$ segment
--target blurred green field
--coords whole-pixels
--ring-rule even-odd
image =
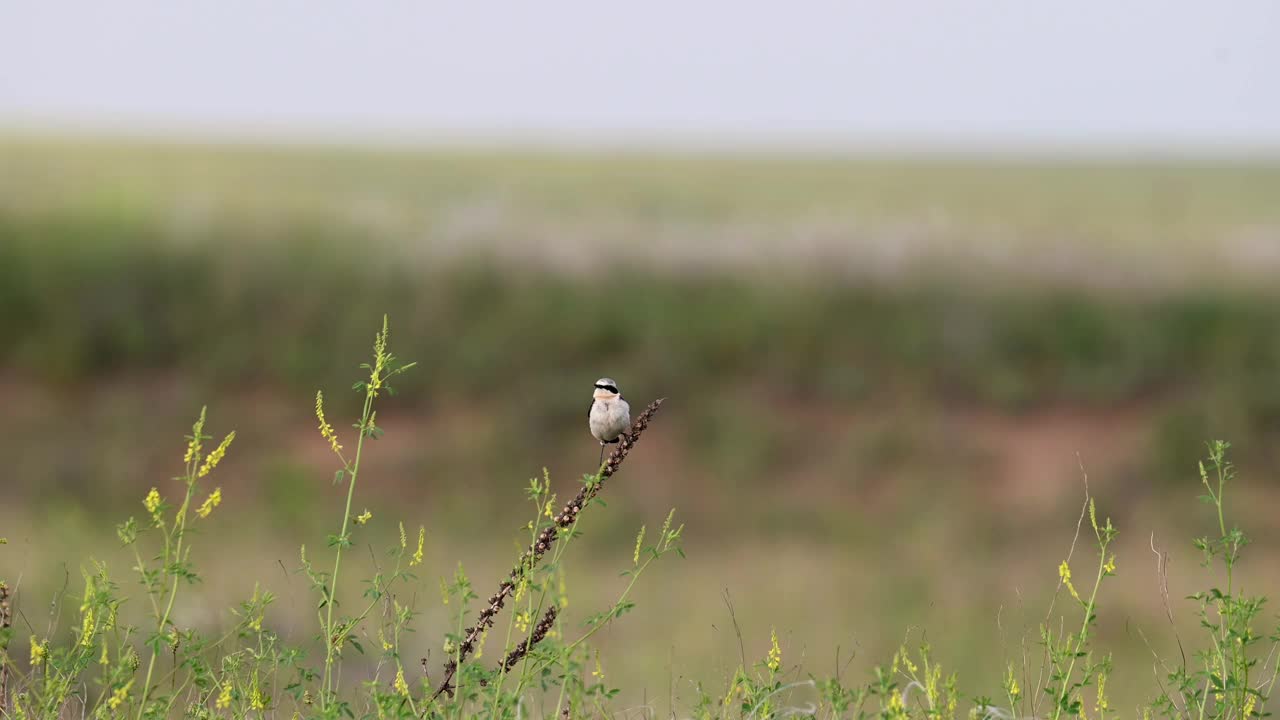
[[[420,363],[380,417],[389,434],[373,448],[366,498],[376,517],[427,524],[432,573],[446,576],[461,559],[482,587],[507,564],[525,515],[519,489],[545,466],[565,488],[594,464],[597,450],[584,430],[590,380],[607,373],[635,403],[667,395],[665,412],[592,526],[572,581],[584,615],[611,596],[641,523],[657,524],[674,505],[689,525],[688,558],[656,568],[631,615],[605,637],[620,683],[638,705],[689,678],[711,678],[738,654],[720,591],[728,589],[758,655],[775,625],[791,657],[829,668],[837,647],[856,650],[855,674],[888,657],[910,626],[925,632],[942,659],[994,688],[1019,627],[1009,613],[1022,612],[1033,635],[1076,522],[1083,464],[1101,506],[1121,527],[1119,592],[1101,622],[1126,679],[1117,699],[1131,704],[1149,695],[1149,655],[1134,628],[1168,649],[1148,536],[1174,552],[1173,596],[1201,587],[1189,538],[1209,525],[1194,503],[1203,439],[1230,437],[1243,472],[1237,516],[1254,537],[1251,590],[1279,592],[1280,526],[1273,514],[1280,443],[1280,165],[1248,162],[592,154],[195,146],[9,136],[0,142],[0,455],[8,459],[0,506],[0,577],[21,578],[25,602],[40,609],[86,554],[127,567],[110,549],[114,524],[175,471],[174,449],[201,404],[240,437],[224,477],[231,545],[203,548],[208,606],[183,608],[183,622],[212,624],[261,577],[288,598],[298,544],[319,543],[342,508],[310,408],[321,387],[337,412],[355,412],[349,387],[382,313],[390,313],[398,355]],[[424,573],[422,598],[428,626],[441,619],[435,575]]]

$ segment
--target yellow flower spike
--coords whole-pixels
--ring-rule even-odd
[[[421,564],[423,560],[425,536],[425,526],[420,526],[418,536],[416,550],[410,562],[411,567]]]
[[[317,391],[316,397],[315,410],[316,416],[319,422],[319,429],[323,438],[328,441],[333,452],[340,455],[343,446],[339,444],[335,431],[332,426],[326,420],[323,407],[323,397],[322,392]]]
[[[224,457],[229,446],[236,437],[235,431],[231,431],[224,439],[204,460],[196,476],[202,478],[208,475],[219,463]]]
[[[372,517],[372,513],[366,508],[361,514],[354,517],[354,522],[358,525],[365,525]]]
[[[219,506],[222,500],[221,490],[219,486],[212,492],[200,506],[197,510],[197,515],[201,518],[207,518],[216,507]]]
[[[476,659],[483,657],[483,653],[486,640],[487,640],[488,628],[486,628],[482,633],[478,641],[475,656]]]
[[[266,700],[259,688],[255,686],[251,691],[250,700],[250,705],[253,710],[260,711],[264,711],[266,708]]]
[[[101,656],[99,659],[99,664],[103,666],[109,665],[108,643],[104,642]]]
[[[204,423],[205,423],[207,407],[202,407],[199,418],[193,426],[187,449],[184,455],[184,464],[189,464],[198,457],[202,446],[201,442]]]
[[[1071,576],[1071,571],[1068,563],[1064,560],[1059,567],[1059,574],[1061,582],[1065,585],[1073,598],[1080,602],[1081,598],[1072,583]]]
[[[439,583],[443,605],[449,605],[449,593],[448,586],[444,578],[442,576]]]
[[[771,647],[768,654],[767,665],[770,671],[776,673],[781,666],[782,656],[775,629],[771,629]]]
[[[162,501],[157,488],[153,487],[144,499],[144,506],[148,513],[155,516],[159,510]]]
[[[1014,668],[1012,664],[1009,664],[1006,679],[1006,688],[1010,697],[1015,700],[1022,694],[1014,672]]]
[[[43,642],[38,642],[36,635],[30,635],[30,666],[35,667],[42,665],[47,655],[47,644]]]
[[[1108,574],[1113,574],[1116,570],[1115,555],[1113,554],[1106,562],[1103,568],[1104,572]]]
[[[407,698],[409,695],[409,690],[405,678],[403,668],[398,668],[394,684],[395,691],[402,696]]]
[[[646,527],[643,524],[637,536],[633,553],[633,565],[638,565],[640,551],[646,531]]]
[[[229,683],[223,685],[215,704],[216,709],[225,709],[230,706],[232,698],[232,688]]]
[[[393,645],[387,640],[383,629],[379,627],[378,635],[381,646],[384,651],[389,651],[393,649]]]
[[[370,370],[370,379],[367,385],[368,392],[372,397],[377,397],[382,386],[384,377],[383,373],[389,356],[387,350],[389,335],[389,329],[386,316],[384,316],[383,330],[375,335],[374,352],[374,362]]]
[[[80,643],[82,646],[87,648],[92,646],[96,629],[96,622],[92,612],[86,612],[83,617],[82,626],[82,635]]]
[[[108,701],[109,708],[113,710],[117,709],[127,701],[129,691],[135,680],[130,679],[125,685],[113,691],[111,698]]]
[[[404,522],[399,522],[399,530],[400,546],[402,550],[407,549],[407,538],[403,523]]]

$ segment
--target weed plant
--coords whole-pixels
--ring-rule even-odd
[[[308,579],[315,602],[315,635],[292,637],[273,627],[266,614],[276,597],[261,581],[216,634],[183,627],[174,619],[180,598],[199,593],[199,573],[191,559],[193,544],[216,536],[216,518],[223,494],[213,479],[237,436],[229,431],[216,444],[203,409],[186,437],[179,476],[145,494],[142,513],[118,525],[117,536],[135,557],[127,580],[91,556],[82,567],[83,591],[70,607],[65,593],[52,599],[44,626],[20,611],[21,587],[0,581],[0,718],[18,720],[66,718],[575,718],[657,716],[654,708],[620,709],[592,637],[634,609],[631,591],[657,560],[683,552],[673,509],[653,532],[641,526],[621,574],[628,580],[612,604],[575,624],[565,622],[567,553],[584,538],[578,522],[588,507],[604,507],[600,495],[634,448],[663,402],[648,405],[603,464],[585,477],[571,499],[561,505],[546,471],[525,489],[533,514],[524,529],[528,544],[492,594],[482,600],[461,562],[439,585],[440,599],[451,610],[448,628],[421,628],[418,600],[428,562],[426,528],[376,520],[355,501],[365,455],[384,430],[377,425],[377,407],[396,379],[415,367],[393,355],[385,317],[362,378],[351,387],[364,402],[348,434],[329,423],[323,392],[314,396],[318,430],[336,459],[332,483],[346,486],[346,504],[319,553],[301,545],[295,571]],[[927,644],[903,648],[864,681],[812,674],[788,661],[774,630],[767,654],[753,663],[746,656],[721,687],[697,686],[689,706],[668,708],[670,716],[702,719],[783,717],[948,720],[964,715],[979,720],[1106,718],[1123,713],[1110,705],[1108,689],[1119,675],[1095,634],[1106,582],[1119,571],[1112,548],[1118,532],[1087,493],[1070,551],[1058,568],[1058,589],[1035,638],[1024,638],[1019,659],[1010,662],[998,692],[985,694],[964,688],[958,673],[938,663]],[[1235,477],[1225,442],[1214,442],[1200,468],[1204,502],[1213,510],[1213,534],[1194,540],[1214,578],[1208,588],[1189,596],[1200,620],[1197,639],[1178,637],[1179,659],[1155,657],[1156,680],[1149,705],[1126,714],[1182,720],[1242,720],[1266,716],[1279,669],[1280,633],[1259,628],[1266,598],[1246,596],[1237,570],[1248,537],[1227,522],[1225,496]],[[371,578],[352,578],[342,562],[358,541],[388,545]],[[439,658],[410,657],[407,638],[420,631],[440,633]],[[1077,559],[1075,549],[1082,533],[1094,548],[1089,558]],[[363,589],[355,603],[350,587]]]

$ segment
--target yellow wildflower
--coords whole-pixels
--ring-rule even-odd
[[[202,407],[200,415],[193,427],[186,452],[184,456],[184,463],[189,464],[198,456],[201,449],[202,431],[206,416],[207,407]]]
[[[905,666],[909,674],[913,676],[917,674],[918,668],[910,659],[907,649],[906,649],[905,644],[901,651],[903,665]]]
[[[259,688],[255,686],[252,690],[250,696],[250,705],[253,710],[262,711],[266,709],[267,705],[267,699],[261,692]]]
[[[399,524],[399,530],[400,546],[402,550],[407,549],[407,538],[405,530],[402,521]]]
[[[207,518],[216,507],[220,505],[222,499],[220,487],[214,490],[206,499],[197,510],[198,517]]]
[[[889,699],[888,706],[888,710],[891,717],[906,717],[907,715],[902,695],[896,692],[892,692]]]
[[[108,643],[104,642],[101,656],[99,659],[99,664],[105,666],[109,665]]]
[[[1252,717],[1255,707],[1257,699],[1257,696],[1252,693],[1248,695],[1244,709],[1243,716],[1245,718]]]
[[[342,447],[339,443],[335,432],[333,428],[327,421],[324,414],[322,392],[318,391],[316,395],[316,402],[315,406],[316,416],[319,422],[319,429],[324,439],[328,441],[333,451],[338,454],[341,454]]]
[[[771,647],[768,654],[767,662],[767,666],[771,672],[777,672],[781,666],[782,656],[775,630],[771,630]]]
[[[1096,708],[1100,714],[1109,710],[1109,702],[1106,696],[1105,691],[1107,678],[1107,674],[1103,674],[1098,677]]]
[[[393,645],[387,641],[384,630],[381,628],[379,628],[378,634],[381,646],[384,651],[388,651],[393,649]]]
[[[1113,574],[1116,569],[1115,556],[1114,554],[1105,562],[1103,569],[1106,574]]]
[[[386,350],[389,337],[388,319],[384,315],[384,324],[381,332],[375,335],[374,353],[375,361],[370,372],[369,390],[375,398],[382,386],[383,372],[387,358]]]
[[[114,690],[111,697],[108,701],[109,708],[113,710],[117,709],[127,701],[129,691],[134,681],[132,678],[130,681],[123,686]]]
[[[223,459],[230,444],[235,439],[236,433],[232,430],[224,439],[213,452],[206,457],[199,470],[197,477],[203,478],[209,474],[218,464]]]
[[[154,517],[159,512],[162,501],[157,488],[153,487],[144,499],[144,508]]]
[[[1006,690],[1011,699],[1016,701],[1022,693],[1014,672],[1014,666],[1009,663],[1005,684]]]
[[[417,548],[409,564],[411,567],[421,564],[423,560],[425,536],[425,527],[420,525],[417,542]]]
[[[394,684],[394,688],[397,693],[407,698],[409,695],[409,691],[402,667],[398,668]]]
[[[96,630],[96,622],[92,612],[86,612],[83,617],[82,626],[82,630],[81,645],[87,648],[92,646]]]
[[[599,652],[595,651],[595,669],[590,673],[602,683],[604,679],[604,672],[600,661]]]
[[[225,709],[230,706],[232,698],[232,688],[229,683],[223,685],[215,704],[216,709]]]
[[[39,642],[33,634],[30,638],[30,663],[32,667],[36,667],[42,665],[47,655],[47,644],[43,642]]]
[[[1068,564],[1064,559],[1059,568],[1059,574],[1061,582],[1066,586],[1072,597],[1078,601],[1082,600],[1072,583],[1071,576],[1071,571]]]
[[[526,611],[522,611],[515,616],[515,623],[518,630],[521,634],[527,633],[530,622],[530,614]]]
[[[646,530],[646,527],[642,525],[636,539],[633,555],[633,564],[638,565],[639,556]]]
[[[358,525],[363,525],[367,523],[372,517],[372,513],[366,508],[362,513],[354,518],[355,523]]]

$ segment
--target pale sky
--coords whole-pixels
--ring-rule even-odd
[[[851,0],[847,2],[716,0],[517,2],[319,2],[315,0],[110,0],[0,0],[0,126],[311,138],[440,140],[451,138],[558,143],[631,143],[988,147],[1147,147],[1161,149],[1280,147],[1280,0]]]

